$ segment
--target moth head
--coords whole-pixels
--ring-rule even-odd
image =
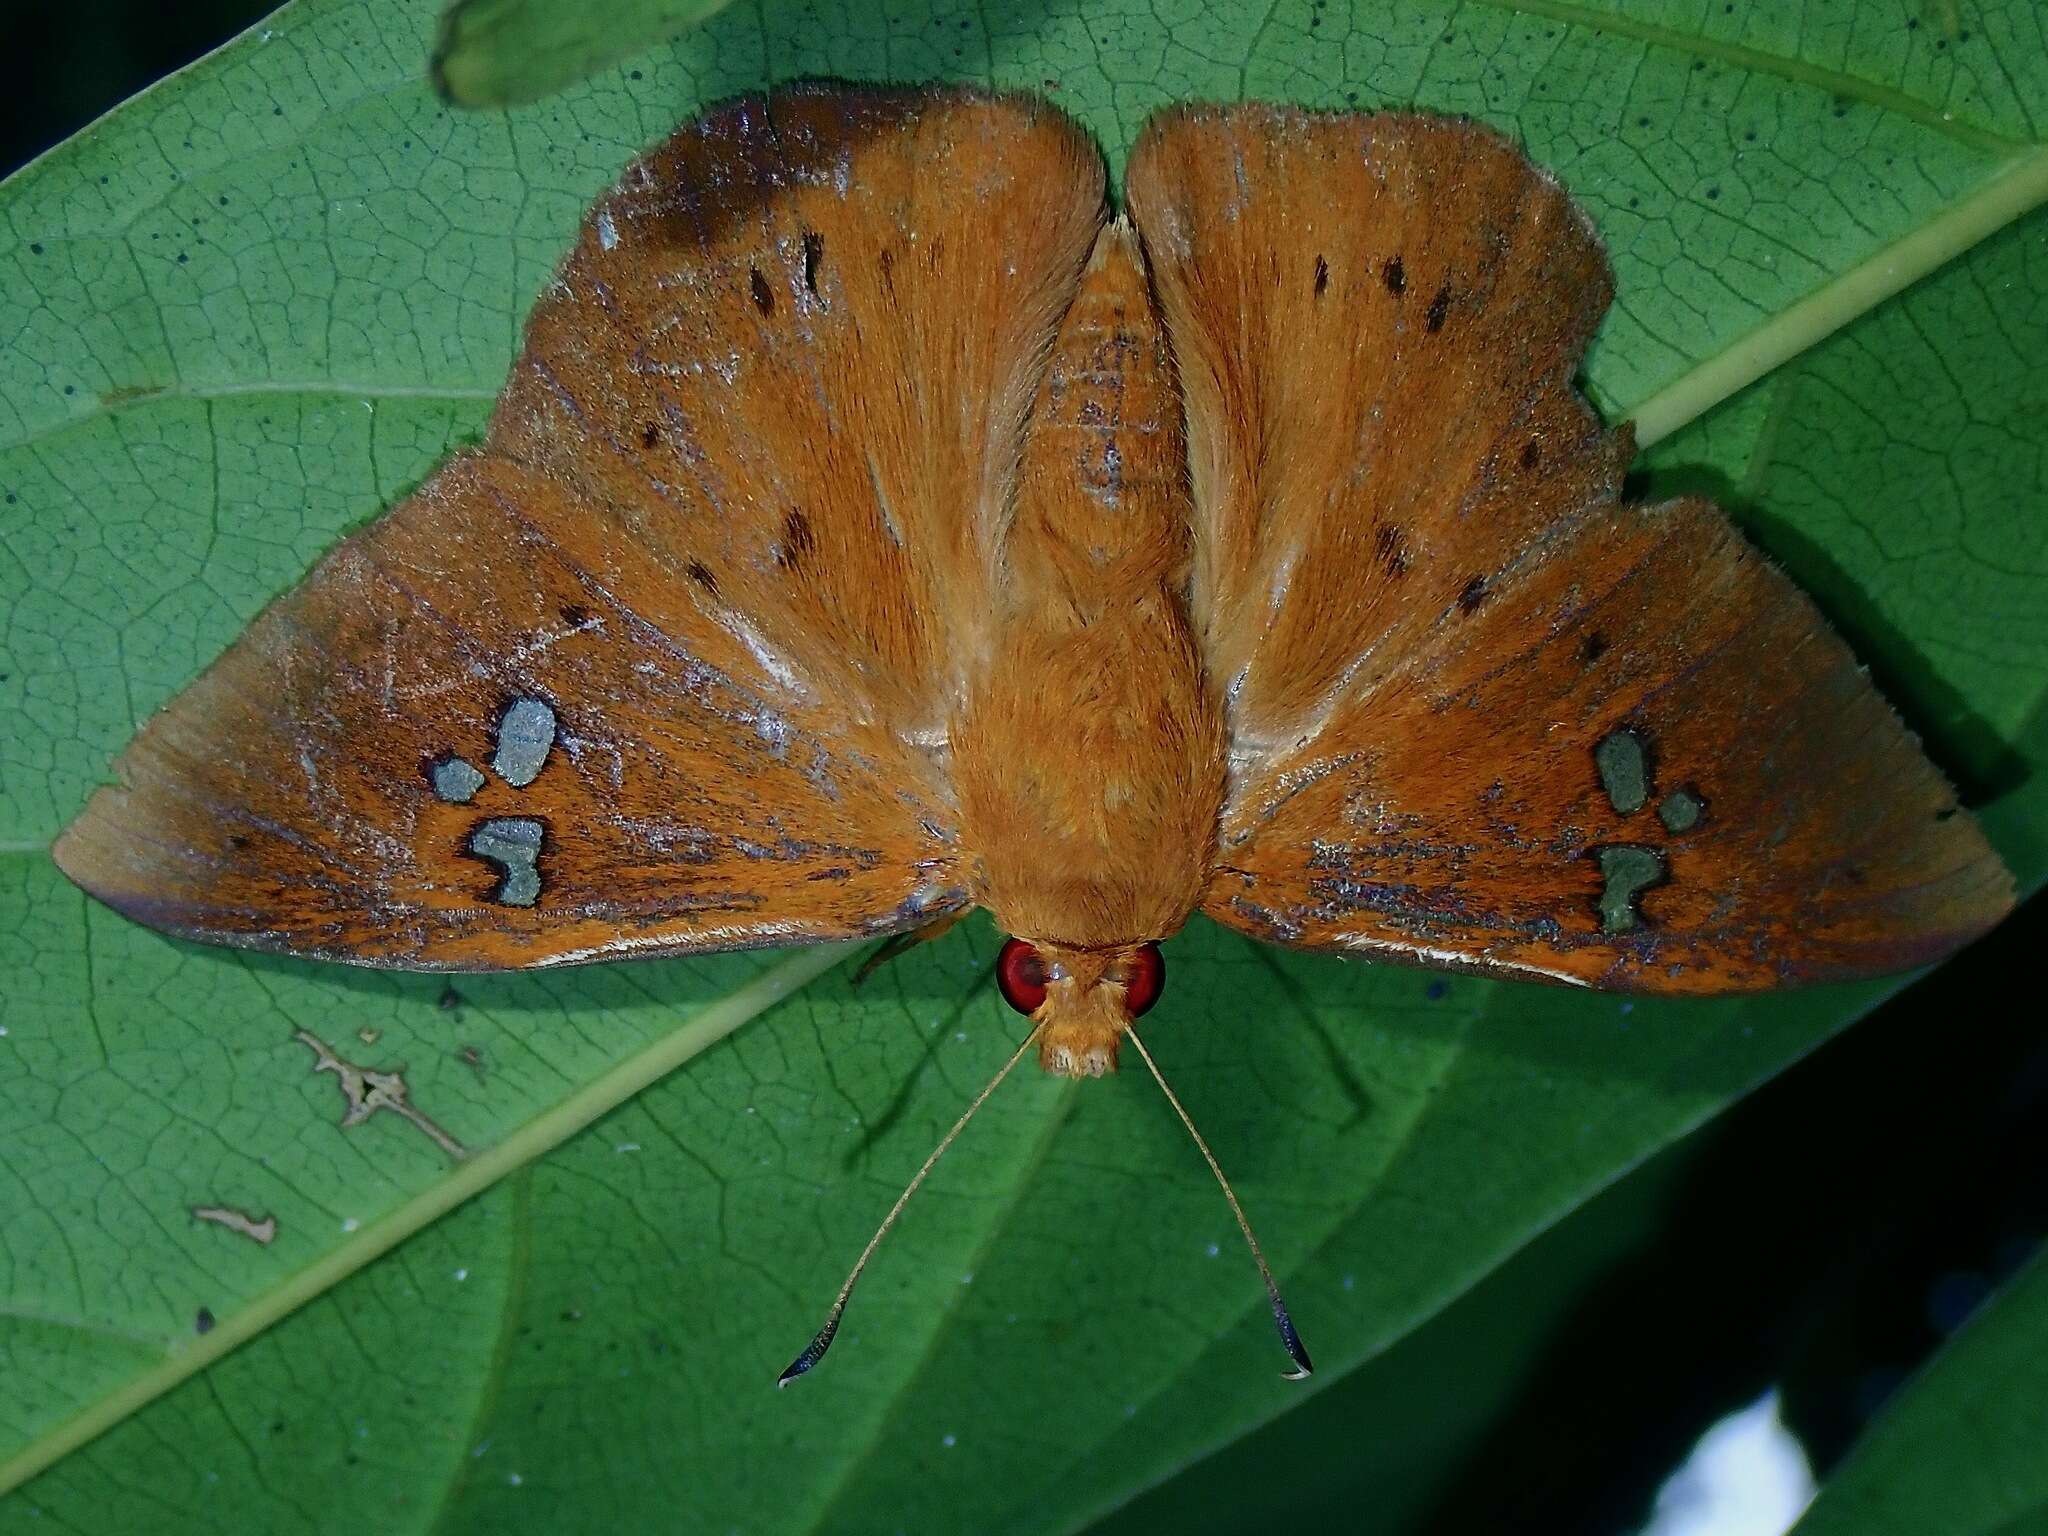
[[[1051,942],[1009,938],[996,963],[999,990],[1012,1008],[1029,1016],[1038,1028],[1040,1063],[1048,1072],[1069,1077],[1097,1076],[1116,1070],[1119,1046],[1131,1022],[1154,1006],[1164,987],[1164,961],[1156,942],[1105,949],[1078,949]]]

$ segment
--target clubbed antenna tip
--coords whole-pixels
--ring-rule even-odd
[[[972,1101],[909,1182],[860,1255],[813,1340],[776,1379],[779,1389],[812,1370],[829,1350],[854,1287],[873,1253],[930,1171],[973,1116],[1036,1041],[1040,1030],[1034,1028],[1004,1065]]]
[[[778,1377],[776,1383],[779,1390],[809,1371],[820,1362],[829,1349],[837,1331],[845,1300],[843,1295],[829,1315],[825,1323],[807,1346]]]

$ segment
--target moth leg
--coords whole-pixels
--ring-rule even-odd
[[[943,916],[925,926],[888,936],[860,966],[850,979],[850,985],[859,986],[879,967],[916,946],[939,938],[971,911],[970,906]]]

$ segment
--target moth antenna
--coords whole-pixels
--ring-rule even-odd
[[[830,1348],[851,1295],[864,1267],[922,1182],[978,1110],[1034,1044],[1042,1030],[1041,1025],[1030,1032],[1008,1060],[973,1099],[906,1186],[858,1258],[814,1338],[777,1379],[777,1388],[784,1387],[816,1366]]]
[[[1158,1085],[1188,1131],[1215,1177],[1246,1239],[1268,1292],[1277,1330],[1284,1348],[1296,1366],[1294,1370],[1282,1373],[1284,1380],[1302,1380],[1313,1372],[1312,1362],[1297,1332],[1266,1260],[1239,1202],[1208,1145],[1167,1082],[1133,1027],[1126,1027],[1125,1036],[1135,1046]]]

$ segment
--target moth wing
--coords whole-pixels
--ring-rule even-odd
[[[481,449],[456,456],[409,499],[340,545],[144,729],[55,851],[72,879],[133,918],[184,937],[383,966],[480,969],[854,936],[916,926],[968,902],[944,737],[961,659],[975,642],[1027,410],[1048,343],[1104,217],[1100,159],[1070,122],[1021,100],[968,93],[817,91],[737,101],[689,125],[636,163],[586,217],[578,244],[539,303]]]
[[[1481,125],[1404,115],[1328,116],[1244,106],[1170,112],[1152,120],[1131,159],[1128,186],[1184,381],[1195,513],[1193,612],[1208,672],[1226,700],[1232,771],[1206,912],[1258,938],[1457,968],[1640,991],[1725,992],[1892,970],[1932,959],[1989,927],[2011,906],[2012,880],[1941,777],[1811,604],[1703,501],[1639,507],[1619,499],[1631,434],[1602,429],[1571,380],[1613,290],[1605,257],[1585,216],[1510,143]]]

